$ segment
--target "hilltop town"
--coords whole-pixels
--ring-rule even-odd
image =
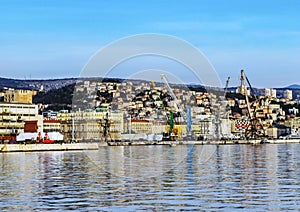
[[[139,80],[103,79],[92,78],[90,79],[71,79],[44,81],[27,81],[22,86],[22,81],[17,80],[17,84],[2,83],[2,88],[0,94],[0,141],[17,141],[20,134],[54,132],[61,133],[64,142],[101,141],[120,141],[133,139],[142,140],[159,140],[164,139],[185,140],[248,139],[257,138],[280,139],[298,138],[300,121],[300,89],[278,89],[272,88],[254,89],[250,86],[243,86],[220,88],[212,88],[200,86],[193,86],[174,84],[169,84],[163,81],[159,82]],[[36,141],[36,137],[25,137],[23,139]]]

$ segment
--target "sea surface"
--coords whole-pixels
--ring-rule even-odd
[[[9,153],[0,153],[0,211],[161,211],[232,211],[237,210],[266,211],[300,211],[300,144],[264,144],[262,145],[224,145],[216,146],[212,145],[196,146],[144,146],[104,147],[97,151]]]

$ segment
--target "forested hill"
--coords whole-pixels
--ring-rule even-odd
[[[62,87],[57,89],[54,89],[47,92],[38,92],[38,94],[37,95],[33,97],[33,103],[47,105],[47,110],[52,110],[56,111],[64,109],[67,110],[71,110],[72,104],[73,90],[74,92],[75,83]]]

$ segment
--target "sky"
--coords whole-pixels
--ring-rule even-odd
[[[98,51],[111,43],[128,36],[146,33],[156,33],[174,36],[187,42],[199,49],[215,69],[222,83],[225,84],[227,77],[231,77],[230,86],[238,86],[240,70],[243,69],[254,87],[282,87],[292,84],[300,84],[300,0],[294,0],[248,0],[226,0],[165,1],[161,0],[142,1],[66,0],[1,0],[0,7],[0,77],[23,79],[48,79],[55,78],[78,77],[89,60]],[[131,69],[129,65],[125,63],[124,68]],[[132,62],[132,69],[136,68]]]

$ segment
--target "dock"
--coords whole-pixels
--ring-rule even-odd
[[[284,140],[286,139],[281,139],[279,140],[226,140],[218,141],[214,140],[196,141],[133,141],[111,141],[107,142],[108,146],[128,146],[149,145],[167,145],[171,146],[182,145],[225,145],[246,144],[250,144],[254,145],[259,144],[277,144],[300,143],[300,139],[292,139]]]
[[[99,148],[103,146],[107,146],[107,143],[63,143],[59,144],[0,144],[0,152],[23,152],[44,151],[63,151],[90,150],[98,150]]]
[[[134,146],[157,145],[167,145],[171,147],[174,147],[178,145],[233,145],[246,144],[250,145],[271,144],[285,144],[300,143],[300,139],[290,139],[286,140],[282,139],[280,140],[238,140],[216,141],[116,141],[102,142],[80,143],[72,143],[50,144],[0,144],[0,152],[4,153],[7,152],[23,152],[46,151],[71,151],[98,150],[102,147],[109,146]]]

